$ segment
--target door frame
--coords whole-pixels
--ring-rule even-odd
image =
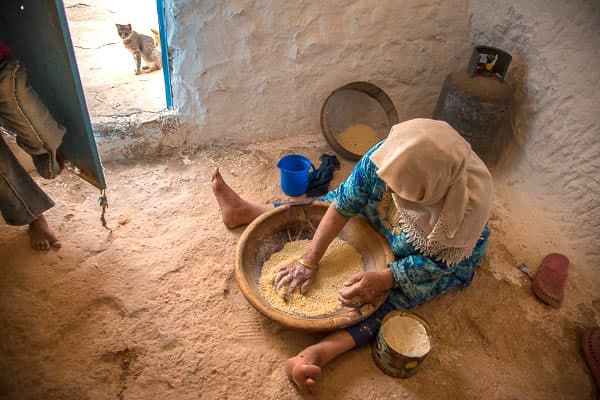
[[[162,63],[162,68],[164,80],[166,101],[167,108],[172,109],[173,107],[173,98],[171,80],[170,78],[171,68],[167,39],[167,33],[166,35],[167,25],[165,15],[165,7],[164,0],[157,0],[157,13],[158,19],[161,51]]]

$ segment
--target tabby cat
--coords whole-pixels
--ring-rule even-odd
[[[142,69],[146,72],[151,72],[161,68],[161,57],[160,50],[155,46],[153,37],[138,33],[132,29],[131,24],[124,25],[116,24],[117,30],[119,35],[123,40],[123,44],[133,55],[136,65],[135,74],[138,75],[142,73]],[[142,58],[146,65],[142,68],[141,63]]]

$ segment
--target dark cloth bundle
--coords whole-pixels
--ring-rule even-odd
[[[310,174],[308,188],[305,194],[310,197],[315,197],[323,195],[327,193],[329,189],[329,182],[333,179],[334,170],[339,169],[340,165],[339,161],[335,155],[322,154],[320,157],[320,166]]]

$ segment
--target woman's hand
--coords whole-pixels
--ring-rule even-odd
[[[391,269],[387,268],[385,270],[379,271],[372,271],[362,272],[351,277],[344,285],[350,288],[340,291],[339,299],[343,306],[354,308],[358,308],[364,304],[373,304],[378,297],[388,290],[394,287],[395,283]]]
[[[292,293],[298,288],[300,288],[300,293],[304,294],[314,282],[316,276],[317,270],[313,270],[306,267],[299,262],[295,262],[282,268],[276,274],[273,284],[277,292],[282,287],[288,284],[290,284],[284,296],[285,301],[288,301]]]
[[[338,212],[332,204],[330,204],[325,214],[319,223],[309,247],[300,259],[305,263],[298,262],[288,265],[280,269],[275,276],[274,283],[275,289],[278,290],[285,285],[290,284],[284,296],[284,300],[288,301],[291,294],[298,288],[303,295],[313,283],[317,273],[318,264],[327,249],[329,245],[345,225],[349,218]],[[313,266],[315,267],[309,268],[304,265]]]

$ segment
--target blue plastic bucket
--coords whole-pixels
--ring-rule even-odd
[[[308,158],[301,155],[293,154],[285,156],[278,161],[277,166],[280,170],[281,182],[281,187],[284,193],[290,196],[299,196],[303,194],[307,191],[311,166],[314,171],[314,167]]]

